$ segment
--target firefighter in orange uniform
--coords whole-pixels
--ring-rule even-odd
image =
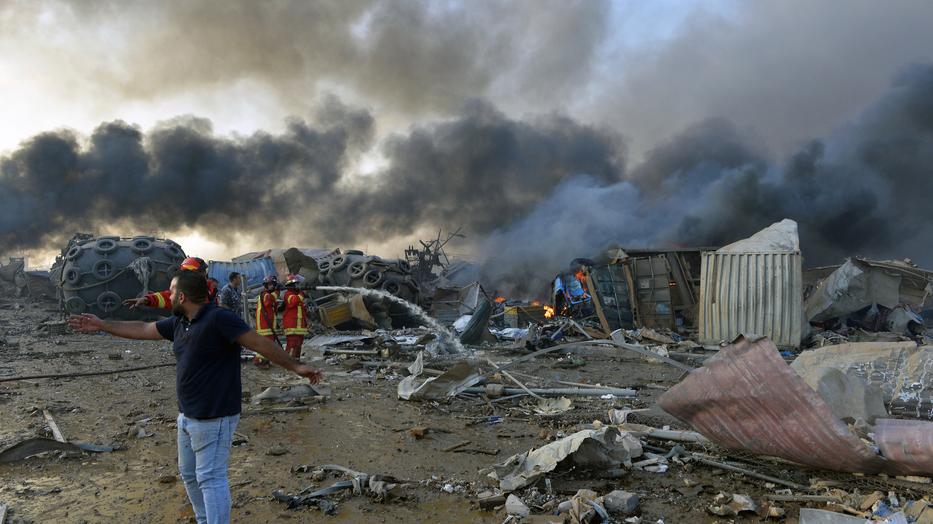
[[[123,304],[131,309],[142,306],[160,309],[172,310],[172,303],[170,298],[171,290],[164,290],[162,291],[150,293],[142,297],[124,300]],[[208,265],[203,259],[196,257],[188,257],[179,265],[179,270],[188,271],[194,271],[202,274],[207,278]],[[216,281],[208,278],[208,303],[215,303],[218,292]]]
[[[278,338],[278,324],[276,315],[278,299],[278,284],[277,277],[273,275],[268,275],[263,282],[263,289],[260,293],[257,302],[255,317],[256,330],[259,335],[264,336],[282,346]],[[265,367],[270,365],[268,360],[257,354],[253,360],[254,364]]]
[[[283,326],[286,337],[286,352],[296,359],[300,358],[303,341],[308,332],[308,314],[306,304],[306,295],[297,287],[302,279],[299,275],[288,275],[286,283],[286,291],[283,298],[284,305]]]

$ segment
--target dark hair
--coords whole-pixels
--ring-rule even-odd
[[[202,303],[207,301],[208,295],[208,290],[207,279],[202,275],[198,273],[190,271],[180,271],[175,274],[176,286],[176,291],[185,294],[186,297],[194,303]]]
[[[229,274],[228,279],[229,282],[232,282],[235,278],[240,276],[240,273],[234,271]]]

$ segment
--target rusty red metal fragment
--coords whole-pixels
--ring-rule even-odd
[[[741,337],[664,394],[657,403],[664,409],[722,447],[787,459],[798,463],[831,470],[866,473],[917,474],[933,473],[933,422],[880,419],[877,429],[880,449],[887,450],[884,458],[876,453],[841,421],[834,417],[827,403],[784,362],[774,344],[766,338],[754,340]]]

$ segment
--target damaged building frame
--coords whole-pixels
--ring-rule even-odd
[[[701,248],[684,249],[611,249],[608,262],[602,263],[578,260],[575,268],[557,275],[551,288],[551,297],[557,313],[575,317],[597,316],[604,331],[608,333],[618,329],[631,329],[637,327],[662,328],[674,330],[689,330],[696,327],[697,317]]]

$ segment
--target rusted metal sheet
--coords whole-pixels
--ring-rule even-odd
[[[892,461],[909,466],[912,470],[925,473],[933,472],[933,424],[909,420],[891,419],[879,419],[875,426],[875,441],[884,456]]]
[[[846,424],[834,417],[827,403],[796,374],[781,358],[775,345],[766,338],[755,340],[741,337],[663,395],[658,402],[664,410],[683,421],[717,444],[729,449],[745,450],[758,454],[779,457],[799,463],[826,469],[851,472],[904,474],[933,472],[933,462],[928,460],[894,461],[878,455],[849,430]],[[918,421],[903,421],[891,426],[888,419],[881,419],[890,432],[884,436],[890,444],[896,443],[897,439],[916,435],[915,445],[902,451],[912,457],[929,456],[933,453],[931,437],[919,436],[922,431],[933,435],[933,423]]]
[[[701,343],[712,344],[730,340],[741,334],[754,334],[768,337],[780,347],[796,347],[800,345],[803,320],[803,306],[801,256],[799,252],[763,252],[735,253],[705,252],[702,259],[700,293],[699,324],[699,336]]]

